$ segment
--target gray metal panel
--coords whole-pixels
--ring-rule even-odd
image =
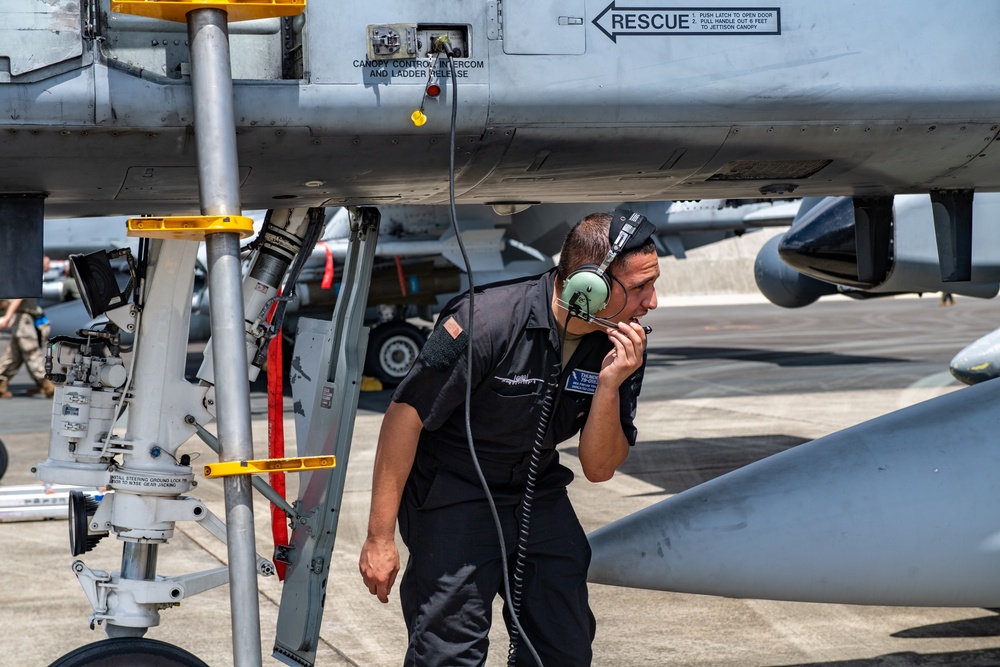
[[[536,0],[502,0],[503,48],[505,54],[583,54],[586,50],[586,12],[583,0],[557,0],[550,2],[540,2]]]
[[[198,197],[199,184],[197,167],[159,167],[138,165],[128,168],[121,189],[116,198],[120,201],[142,201],[148,198],[151,192],[155,192],[158,199],[167,200],[192,201]],[[238,171],[239,182],[244,184],[250,173],[250,167],[240,167]]]
[[[190,60],[186,24],[118,13],[108,11],[110,0],[101,0],[102,10],[107,21],[102,32],[102,49],[107,57],[124,65],[158,76],[179,80],[187,77]],[[233,79],[256,79],[273,80],[282,78],[282,47],[281,18],[229,23],[232,75]]]
[[[80,1],[76,0],[5,0],[0,23],[0,62],[5,57],[9,62],[9,75],[15,77],[81,56],[83,52]],[[0,82],[4,79],[0,71]]]
[[[290,364],[289,381],[292,392],[295,432],[296,456],[308,456],[307,443],[310,422],[314,416],[313,404],[316,396],[316,386],[323,363],[329,363],[329,353],[330,321],[306,317],[298,317],[293,353]]]
[[[368,332],[363,323],[378,235],[379,215],[373,208],[362,213],[358,231],[352,233],[349,253],[345,260],[344,281],[331,321],[327,322],[322,350],[315,347],[321,336],[316,331],[307,343],[313,350],[308,354],[302,352],[297,341],[291,380],[295,388],[296,374],[311,374],[304,386],[313,389],[312,400],[296,398],[296,433],[300,455],[335,455],[336,468],[303,472],[300,479],[299,497],[295,505],[300,514],[300,522],[294,525],[290,541],[289,559],[279,611],[273,657],[289,665],[310,665],[314,663],[329,572],[343,493]],[[300,430],[299,411],[305,412],[309,428]],[[303,373],[302,362],[314,364]]]
[[[489,181],[480,185],[474,196],[486,201],[503,199],[503,193],[515,187],[521,201],[546,201],[547,193],[555,188],[571,194],[573,201],[614,201],[653,198],[655,194],[681,184],[711,159],[727,136],[728,128],[704,126],[678,128],[663,126],[590,128],[586,131],[566,124],[558,126],[518,128],[513,134],[510,147],[491,174]],[[600,152],[601,160],[595,160],[595,151]]]

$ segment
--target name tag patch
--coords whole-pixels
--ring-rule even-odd
[[[577,369],[573,369],[569,376],[565,388],[566,390],[590,395],[594,394],[598,385],[598,373]]]

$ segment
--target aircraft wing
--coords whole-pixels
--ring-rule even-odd
[[[710,199],[692,202],[673,202],[667,209],[661,221],[655,214],[656,204],[642,203],[632,205],[638,210],[643,211],[648,218],[657,224],[661,255],[672,255],[678,259],[685,259],[687,250],[711,244],[765,227],[790,225],[798,209],[798,203],[785,200],[751,200]]]

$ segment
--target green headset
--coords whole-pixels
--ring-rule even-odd
[[[607,271],[609,266],[639,231],[644,222],[649,230],[656,230],[643,216],[628,209],[620,208],[614,211],[609,228],[609,236],[610,248],[600,265],[590,264],[582,265],[567,277],[561,293],[563,303],[571,313],[593,317],[608,305],[612,290],[612,276]],[[652,232],[644,229],[640,241],[645,242]],[[615,235],[614,230],[620,224],[620,231]]]

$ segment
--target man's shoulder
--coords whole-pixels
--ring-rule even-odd
[[[550,279],[548,272],[543,274],[516,278],[476,285],[474,295],[477,310],[487,307],[504,307],[509,311],[513,306],[523,304],[528,305],[528,297],[537,295],[544,286],[544,281]],[[469,301],[469,292],[465,291],[451,299],[442,309],[442,313],[449,313],[457,310]]]
[[[493,299],[503,299],[508,298],[512,295],[521,294],[527,295],[537,290],[542,285],[542,281],[549,275],[544,274],[522,277],[489,283],[476,287],[476,297],[482,296]]]

